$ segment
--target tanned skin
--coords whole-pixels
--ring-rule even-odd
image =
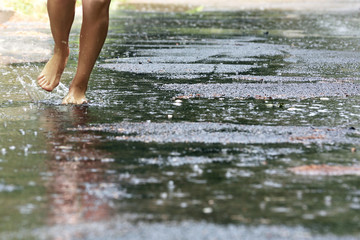
[[[87,88],[90,75],[104,43],[107,35],[109,20],[109,10],[110,0],[82,0],[83,14],[83,18],[80,35],[80,42],[78,62],[76,74],[72,81],[67,95],[62,102],[64,104],[82,104],[87,102],[85,95]],[[47,5],[52,35],[55,43],[53,55],[37,78],[39,86],[45,90],[50,92],[59,85],[61,77],[67,63],[69,52],[69,48],[68,41],[71,28],[74,20],[76,0],[48,0]]]

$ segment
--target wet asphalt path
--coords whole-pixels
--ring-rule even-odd
[[[168,13],[121,11],[112,14],[108,38],[91,78],[88,94],[90,102],[87,106],[63,106],[59,104],[76,66],[76,56],[71,54],[60,88],[51,94],[39,92],[34,81],[43,64],[38,57],[31,62],[8,65],[0,68],[2,79],[0,105],[1,128],[0,151],[0,194],[6,207],[0,210],[0,238],[24,238],[29,235],[39,239],[60,238],[71,239],[116,239],[359,239],[360,194],[359,183],[360,91],[359,70],[360,57],[358,13],[309,13],[289,11],[250,11],[228,12]],[[290,168],[315,165],[329,167],[321,174],[298,174]],[[77,51],[79,27],[78,23],[71,34],[70,45],[72,53]],[[46,31],[37,28],[43,46],[50,43]],[[0,39],[11,39],[17,32],[8,30]],[[1,51],[19,59],[18,51],[6,49]],[[329,166],[335,166],[340,170],[333,175]],[[26,42],[25,47],[31,46],[36,40]],[[40,47],[34,56],[41,56]],[[342,166],[351,171],[341,171]]]

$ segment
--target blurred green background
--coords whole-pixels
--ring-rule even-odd
[[[33,18],[38,19],[47,18],[46,4],[47,0],[0,0],[0,9],[9,9],[13,10],[19,14],[20,14],[33,17]],[[120,8],[122,4],[126,2],[126,0],[112,0],[111,5],[111,9],[116,9]],[[78,0],[76,5],[80,6],[82,2]]]

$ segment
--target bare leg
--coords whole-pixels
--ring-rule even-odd
[[[69,93],[63,100],[63,104],[81,104],[86,102],[85,93],[87,89],[89,78],[98,56],[105,41],[107,35],[109,19],[109,10],[110,0],[82,0],[83,10],[83,21],[80,36],[80,47],[77,71],[75,76],[70,85]]]
[[[75,13],[75,8],[76,0],[48,0],[47,4],[51,30],[55,44],[54,49],[54,53],[52,57],[45,66],[38,78],[38,82],[39,86],[48,91],[52,91],[59,84],[61,76],[63,72],[66,65],[69,54],[68,40]]]

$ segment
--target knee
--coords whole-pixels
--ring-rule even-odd
[[[55,6],[56,8],[63,7],[75,7],[76,1],[77,0],[47,0],[47,5],[48,7]],[[0,1],[1,3],[1,0]]]
[[[91,6],[98,10],[106,10],[106,12],[109,8],[111,0],[87,0],[89,1]]]
[[[83,7],[84,12],[88,12],[91,15],[97,19],[102,18],[107,18],[109,13],[110,0],[83,0]]]

